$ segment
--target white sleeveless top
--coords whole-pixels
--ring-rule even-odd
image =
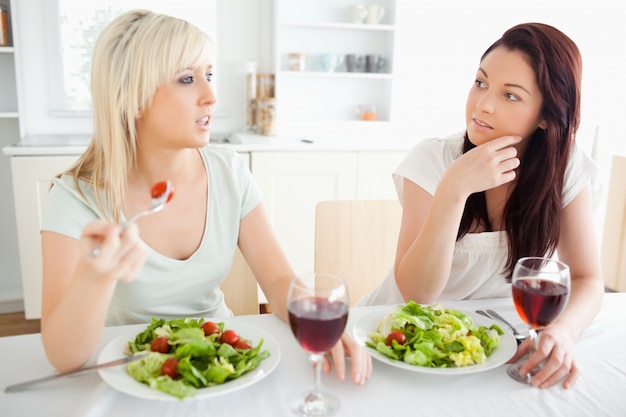
[[[449,279],[438,300],[443,301],[452,300],[511,297],[511,286],[505,280],[504,270],[508,254],[508,238],[505,231],[469,233],[456,242]],[[441,179],[451,163],[462,154],[463,139],[464,131],[444,138],[426,139],[415,146],[392,175],[400,203],[403,204],[403,184],[405,178],[415,183],[433,196]],[[566,170],[563,193],[563,207],[570,203],[597,172],[597,166],[579,147],[574,147]],[[396,284],[393,265],[384,280],[369,294],[358,301],[357,305],[372,305],[399,304],[405,302]]]

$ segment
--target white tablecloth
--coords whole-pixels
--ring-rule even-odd
[[[606,294],[602,310],[593,323],[581,336],[577,345],[577,359],[582,375],[573,388],[565,390],[558,386],[543,390],[526,386],[512,380],[506,373],[506,365],[481,373],[449,376],[412,372],[390,366],[375,360],[373,377],[363,387],[325,374],[322,381],[324,388],[339,396],[341,403],[340,416],[379,416],[396,415],[419,416],[468,416],[483,417],[508,415],[533,416],[626,416],[626,293]],[[3,389],[8,385],[55,373],[46,359],[39,334],[0,338],[0,416],[58,417],[85,416],[93,417],[218,416],[291,416],[286,404],[289,396],[309,389],[312,383],[312,372],[305,352],[296,342],[287,324],[272,315],[236,316],[240,320],[260,327],[272,334],[281,344],[282,358],[275,371],[260,382],[246,388],[213,398],[161,402],[136,398],[119,392],[104,383],[97,372],[88,373],[66,378],[19,393],[6,394]],[[508,299],[445,303],[449,307],[470,311],[480,308],[495,308],[520,329],[525,329]],[[105,328],[101,348],[127,329],[126,326]],[[349,326],[370,310],[366,308],[355,308],[350,311]]]

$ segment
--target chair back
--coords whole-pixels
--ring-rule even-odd
[[[384,278],[394,264],[401,219],[401,206],[397,200],[335,200],[318,202],[316,209],[315,232],[315,271],[335,273],[345,278],[347,282],[351,305],[375,288]]]
[[[242,315],[259,314],[258,284],[254,276],[239,249],[236,250],[231,270],[226,278],[220,287],[224,295],[226,305],[230,308],[234,315]]]
[[[609,289],[622,292],[626,292],[626,156],[620,156],[614,155],[612,160],[605,219],[602,242],[601,259],[605,285]]]

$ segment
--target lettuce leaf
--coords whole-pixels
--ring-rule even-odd
[[[489,328],[482,326],[476,326],[472,318],[460,311],[443,308],[438,304],[430,306],[423,306],[411,300],[404,305],[398,305],[377,324],[376,332],[369,334],[370,340],[366,341],[367,346],[394,360],[400,360],[413,365],[431,367],[460,367],[483,363],[500,345],[500,337],[503,333],[497,325],[493,325]],[[403,346],[394,340],[390,346],[386,344],[386,337],[393,330],[399,330],[406,336],[407,341]]]

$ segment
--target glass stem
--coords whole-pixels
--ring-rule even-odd
[[[529,356],[533,356],[531,355],[538,349],[539,339],[538,335],[538,331],[530,327],[529,332],[529,336],[531,340],[530,348],[529,352]]]
[[[531,357],[538,348],[539,340],[539,332],[531,327],[529,330],[529,336],[531,340],[529,351],[529,355]],[[527,383],[530,385],[533,377],[539,370],[541,367],[537,366],[529,372],[526,376]]]
[[[314,383],[312,393],[317,396],[321,394],[321,372],[323,356],[322,354],[310,354],[310,361],[312,362],[314,375]]]

